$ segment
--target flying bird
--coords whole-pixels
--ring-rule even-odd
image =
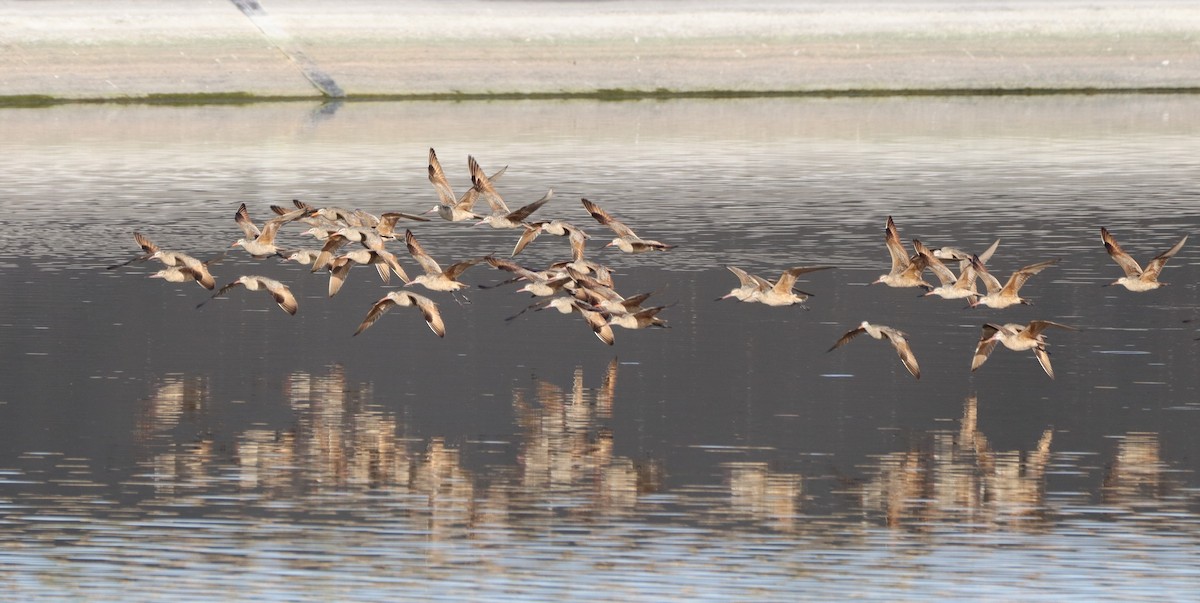
[[[1176,244],[1152,259],[1143,270],[1136,260],[1123,250],[1106,228],[1101,227],[1101,233],[1105,248],[1114,261],[1123,269],[1125,276],[1113,281],[1109,285],[1120,285],[1131,291],[1140,292],[1156,289],[1167,283],[1159,282],[1158,278],[1167,261],[1172,257],[1182,248],[1188,237],[1186,235]]]
[[[883,325],[877,325],[864,321],[856,328],[848,331],[827,350],[831,351],[847,343],[859,335],[865,333],[875,339],[882,340],[886,339],[895,349],[901,361],[907,369],[916,379],[920,379],[920,369],[915,356],[907,340],[907,335],[899,330]]]

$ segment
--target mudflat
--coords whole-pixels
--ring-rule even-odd
[[[848,92],[968,90],[1200,89],[1200,3],[1178,0],[1130,3],[1111,0],[988,1],[886,0],[839,2],[753,0],[742,2],[556,2],[460,0],[393,3],[380,0],[350,0],[334,3],[313,0],[153,1],[75,2],[50,0],[0,4],[0,25],[5,33],[0,97],[35,95],[66,99],[140,98],[155,95],[321,96],[324,92],[311,81],[315,72],[348,96],[572,94],[624,91],[711,92]]]

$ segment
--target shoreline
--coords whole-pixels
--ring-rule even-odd
[[[334,97],[318,95],[259,95],[242,92],[216,93],[163,93],[126,97],[58,97],[47,95],[0,95],[0,108],[33,108],[69,105],[146,105],[150,106],[237,105],[295,102],[344,102],[365,103],[388,102],[473,102],[537,100],[558,101],[582,100],[619,102],[696,99],[843,98],[964,97],[1023,97],[1125,95],[1200,95],[1200,86],[1193,87],[1101,88],[941,88],[905,89],[751,90],[600,90],[579,92],[479,93],[363,94]]]
[[[309,0],[113,0],[109,2],[43,1],[0,3],[5,52],[0,55],[0,106],[33,106],[74,102],[258,102],[264,100],[408,100],[601,99],[1040,94],[1155,92],[1194,93],[1200,89],[1200,4],[1184,0],[1148,0],[1133,5],[1119,0],[850,0],[833,4],[816,0],[675,0],[669,3],[508,0],[412,0],[399,5],[383,0],[347,0],[338,4]]]

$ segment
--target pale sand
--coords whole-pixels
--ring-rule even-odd
[[[0,96],[45,95],[62,98],[140,97],[153,94],[211,94],[244,93],[263,96],[314,96],[320,94],[280,48],[301,53],[349,95],[584,93],[610,89],[692,91],[816,91],[1200,88],[1200,2],[1179,0],[1121,2],[1114,0],[905,1],[839,2],[797,1],[552,2],[457,0],[402,2],[379,0],[261,0],[275,35],[267,35],[229,1],[143,0],[81,1],[0,2]]]

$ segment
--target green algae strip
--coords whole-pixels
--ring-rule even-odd
[[[137,96],[68,98],[45,95],[0,95],[0,108],[32,108],[76,104],[113,104],[178,106],[201,105],[239,105],[263,103],[328,100],[368,102],[442,101],[571,100],[629,101],[648,100],[699,99],[895,97],[1035,96],[1074,95],[1200,94],[1200,87],[1116,87],[1032,88],[946,88],[759,90],[675,90],[663,89],[647,90],[601,89],[590,91],[530,92],[463,92],[396,94],[350,94],[338,99],[317,95],[273,96],[244,92],[156,94]]]

